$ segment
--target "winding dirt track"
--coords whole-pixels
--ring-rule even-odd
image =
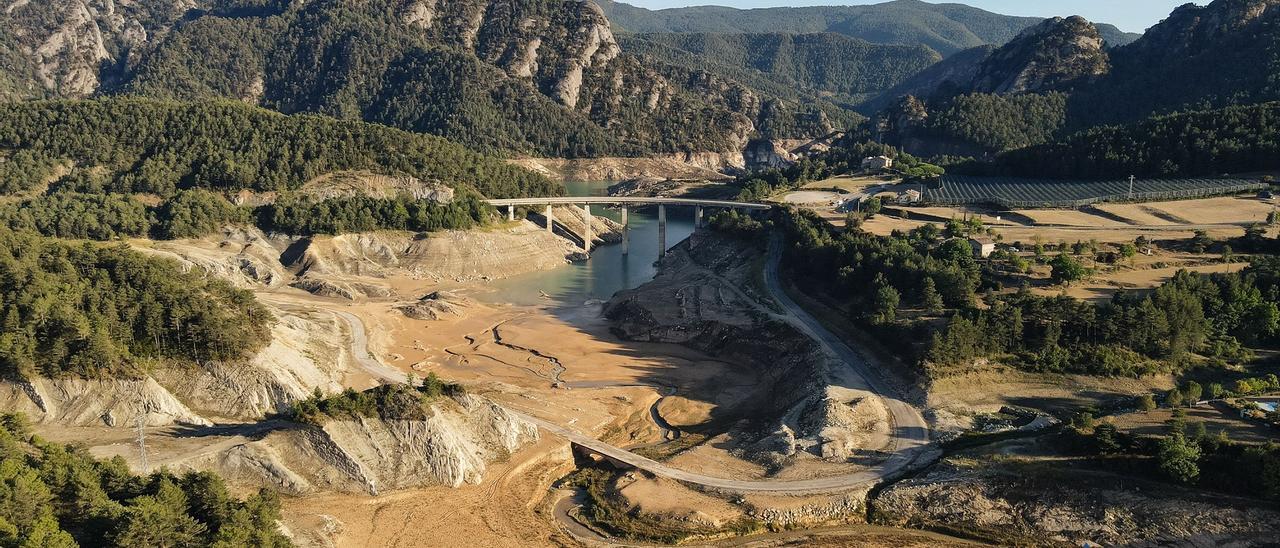
[[[869,362],[824,327],[790,298],[782,288],[777,271],[781,256],[781,241],[775,237],[770,243],[769,258],[765,274],[767,289],[785,310],[784,319],[817,341],[827,353],[846,365],[847,369],[841,373],[844,379],[868,388],[882,397],[890,413],[894,427],[891,456],[877,465],[852,474],[805,480],[746,480],[717,477],[678,469],[633,453],[557,424],[517,411],[511,411],[546,431],[601,455],[663,477],[719,490],[739,493],[818,494],[840,492],[870,486],[901,473],[917,458],[928,441],[929,433],[927,424],[919,411],[887,390]],[[356,316],[344,311],[335,311],[350,325],[352,333],[352,352],[359,365],[375,377],[394,382],[405,382],[407,375],[374,359],[368,352],[364,323]]]

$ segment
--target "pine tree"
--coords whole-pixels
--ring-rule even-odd
[[[923,283],[921,301],[926,311],[930,314],[934,315],[941,314],[944,308],[944,303],[941,294],[937,291],[935,283],[931,277],[925,277]]]

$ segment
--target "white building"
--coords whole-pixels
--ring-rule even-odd
[[[864,172],[877,172],[886,170],[892,168],[893,164],[893,159],[885,156],[874,156],[863,159],[861,167]]]
[[[996,248],[996,244],[994,240],[984,236],[973,236],[968,241],[973,251],[974,256],[980,258],[988,258],[993,254]]]
[[[922,193],[918,190],[911,189],[899,194],[896,199],[898,204],[905,205],[915,204],[921,202],[922,198]]]

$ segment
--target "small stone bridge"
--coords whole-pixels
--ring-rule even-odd
[[[538,198],[493,199],[485,202],[496,207],[506,207],[509,221],[515,221],[515,207],[520,206],[545,206],[546,230],[552,231],[554,225],[552,207],[557,205],[582,206],[585,218],[583,240],[583,250],[589,253],[591,249],[592,233],[592,215],[590,209],[592,205],[617,206],[621,209],[622,238],[623,254],[629,253],[628,214],[628,206],[644,207],[657,205],[658,210],[660,254],[666,251],[666,206],[686,206],[695,208],[695,228],[701,228],[704,216],[703,208],[759,210],[769,210],[772,206],[758,203],[716,200],[707,200],[679,198],[643,197],[544,197]]]

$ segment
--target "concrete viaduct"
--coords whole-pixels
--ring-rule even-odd
[[[629,253],[628,206],[658,206],[659,240],[661,254],[666,252],[666,206],[686,206],[695,208],[695,228],[702,228],[704,208],[767,210],[773,206],[764,204],[732,201],[650,197],[544,197],[537,198],[495,199],[486,201],[490,205],[501,208],[506,206],[508,221],[515,221],[515,207],[520,206],[545,206],[546,229],[551,232],[554,226],[552,208],[557,205],[582,206],[585,217],[583,240],[583,251],[590,253],[593,236],[591,223],[592,219],[591,205],[616,206],[621,207],[622,243],[624,255]]]

